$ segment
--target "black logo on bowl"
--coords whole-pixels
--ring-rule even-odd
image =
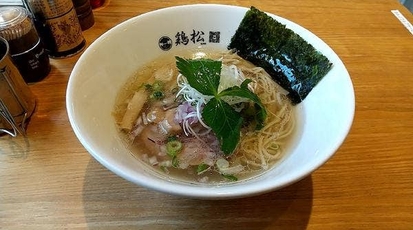
[[[174,46],[185,46],[193,44],[198,45],[207,45],[209,41],[209,43],[221,43],[221,32],[219,31],[211,31],[205,32],[201,30],[192,29],[192,31],[177,31],[173,37],[172,37],[174,40],[167,36],[163,36],[158,40],[158,44],[160,48],[164,51],[168,51],[169,50]]]
[[[159,46],[162,50],[167,51],[171,49],[173,44],[173,41],[168,36],[164,36],[159,39]]]
[[[212,43],[220,43],[220,31],[210,31],[209,34],[209,42]]]

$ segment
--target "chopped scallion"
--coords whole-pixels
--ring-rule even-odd
[[[175,141],[169,141],[166,145],[166,149],[169,156],[173,157],[177,156],[177,154],[182,150],[182,146],[183,147],[181,142],[177,140],[173,140]]]
[[[224,178],[229,180],[232,181],[238,181],[238,178],[232,175],[221,174]]]
[[[202,164],[198,165],[196,172],[198,173],[198,175],[203,173],[209,169],[210,167],[209,165],[205,164]]]
[[[173,156],[172,161],[172,165],[174,168],[178,168],[179,164],[179,162],[177,156]]]

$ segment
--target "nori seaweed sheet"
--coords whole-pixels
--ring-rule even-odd
[[[267,73],[271,75],[272,79],[289,92],[288,96],[294,104],[300,103],[329,71],[332,65],[327,58],[297,34],[270,16],[252,6],[245,15],[231,41],[228,48],[236,51],[238,55],[257,66],[262,67]]]

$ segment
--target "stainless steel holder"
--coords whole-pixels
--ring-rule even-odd
[[[15,119],[14,118],[10,113],[7,108],[2,99],[0,97],[0,114],[7,123],[12,126],[12,130],[9,130],[4,128],[0,128],[0,132],[6,133],[12,136],[12,137],[16,137],[18,133],[19,133],[24,136],[26,136],[26,132],[24,127],[26,123],[26,120],[28,116],[28,112],[24,112],[22,121],[20,124],[16,123]]]

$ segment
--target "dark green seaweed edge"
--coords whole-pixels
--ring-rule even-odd
[[[252,6],[246,13],[227,48],[233,50],[239,54],[238,55],[257,66],[262,67],[272,78],[276,82],[282,87],[289,92],[288,96],[295,105],[304,100],[311,91],[331,69],[332,63],[323,54],[318,51],[310,44],[293,31],[265,13]]]

